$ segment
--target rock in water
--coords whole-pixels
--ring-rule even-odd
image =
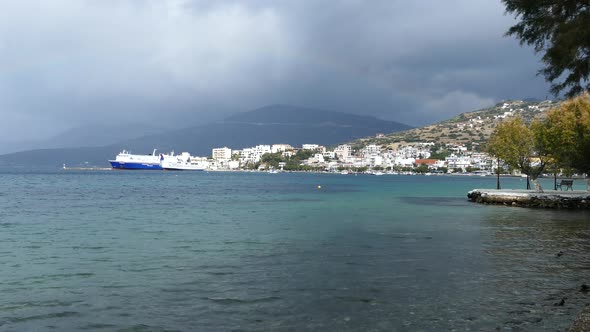
[[[563,306],[565,305],[565,301],[567,298],[568,297],[564,297],[559,301],[561,302],[555,303],[554,302],[554,306]]]

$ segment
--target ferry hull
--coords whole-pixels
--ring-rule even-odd
[[[165,167],[162,169],[170,171],[203,171],[206,169],[202,168],[191,168],[173,167]]]
[[[144,170],[162,170],[163,168],[158,164],[141,163],[125,162],[121,162],[110,160],[112,161],[109,161],[113,169]]]

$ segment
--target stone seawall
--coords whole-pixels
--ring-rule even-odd
[[[475,189],[468,192],[467,196],[470,201],[483,204],[494,204],[538,208],[567,209],[590,209],[590,192],[586,191],[561,191],[547,190],[541,193],[525,190],[510,190],[482,189]]]

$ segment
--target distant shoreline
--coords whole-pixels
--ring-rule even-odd
[[[470,177],[476,177],[497,178],[496,174],[489,175],[485,175],[469,173],[411,173],[405,172],[391,173],[383,172],[379,175],[398,175],[421,176],[447,176]],[[220,172],[253,173],[270,173],[269,170],[256,170],[234,169],[206,169],[202,171],[151,170],[147,172],[161,171],[172,172],[187,172],[191,173],[198,172]],[[70,171],[108,171],[113,170],[125,172],[146,172],[146,170],[136,170],[114,169],[110,167],[63,167],[60,169]],[[342,174],[339,172],[330,172],[307,170],[285,170],[283,171],[277,170],[276,174],[281,173],[303,173],[326,174],[357,175],[361,174],[366,175],[374,175],[373,173],[363,172],[352,172],[348,174]],[[526,178],[519,175],[501,174],[499,178]],[[570,176],[568,177],[558,176],[558,178],[565,178],[577,180],[587,180],[587,178],[580,176]],[[552,179],[554,176],[541,176],[538,178],[548,179]]]

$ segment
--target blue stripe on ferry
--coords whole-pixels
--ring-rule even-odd
[[[110,161],[112,168],[117,169],[136,169],[157,170],[162,170],[163,168],[158,164],[135,163],[123,163],[115,161]]]

